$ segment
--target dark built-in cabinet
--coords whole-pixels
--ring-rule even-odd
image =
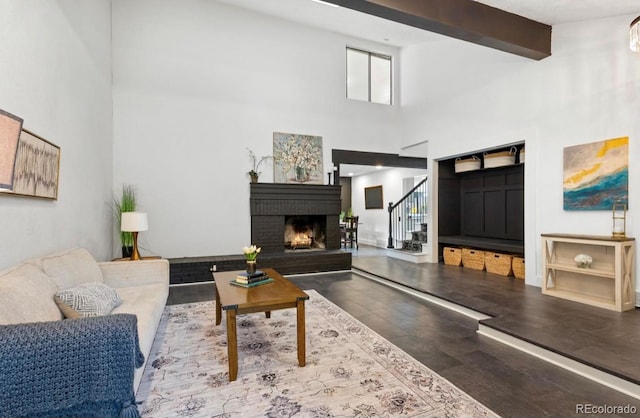
[[[461,224],[460,229],[461,235],[511,240],[524,240],[524,174],[523,165],[490,169],[465,173],[460,175],[461,213]]]
[[[491,251],[524,254],[524,165],[516,159],[516,164],[492,168],[485,168],[459,173],[455,173],[455,159],[439,161],[438,203],[439,253],[447,246],[470,247]],[[481,158],[482,154],[476,154]]]

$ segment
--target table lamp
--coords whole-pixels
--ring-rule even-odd
[[[137,238],[138,232],[148,230],[148,221],[146,213],[136,212],[123,212],[121,215],[121,231],[128,232],[132,232],[133,238],[133,249],[131,257],[131,260],[140,260],[141,258],[139,252],[138,253]]]

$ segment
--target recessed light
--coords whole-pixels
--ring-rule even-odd
[[[333,7],[339,7],[338,5],[324,1],[320,0],[311,0],[314,2],[325,5]]]
[[[348,176],[352,176],[351,177],[355,175],[353,174],[355,173],[352,172],[348,173]]]
[[[380,170],[378,169],[382,169],[383,166],[381,165],[377,165],[376,168],[376,169]]]

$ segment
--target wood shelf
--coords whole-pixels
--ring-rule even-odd
[[[548,295],[583,303],[602,308],[618,311],[635,309],[635,269],[634,265],[635,243],[634,238],[615,238],[604,236],[597,236],[558,234],[542,234],[543,274],[542,293]],[[575,265],[574,257],[579,254],[589,254],[593,259],[592,268],[580,268]]]
[[[552,263],[548,263],[547,267],[551,269],[564,271],[587,275],[598,276],[605,278],[615,279],[615,272],[613,271],[600,269],[588,268],[579,268],[579,267],[563,264]]]
[[[548,295],[559,297],[564,299],[571,300],[576,302],[585,303],[595,306],[607,309],[615,310],[615,303],[610,299],[601,297],[585,295],[577,295],[574,291],[570,290],[554,289],[550,289],[545,293]]]

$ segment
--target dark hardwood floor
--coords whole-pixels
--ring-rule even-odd
[[[598,384],[476,333],[477,321],[349,272],[290,277],[301,289],[314,289],[387,339],[503,417],[569,417],[586,415],[577,411],[577,405],[610,406],[630,405],[640,412],[640,401]],[[468,291],[465,286],[455,289],[446,288],[470,299],[482,294],[482,309],[494,313],[505,312],[505,306],[516,303],[517,286],[523,287],[523,283],[512,283],[512,291],[497,292],[481,281],[499,280],[493,277],[472,276],[486,287]],[[385,268],[382,261],[361,248],[360,255],[353,258],[354,266],[378,271],[379,275],[389,274],[395,277],[413,278],[418,283],[418,272],[414,264],[394,260]],[[173,304],[214,299],[215,294],[212,282],[198,285],[170,287],[169,303]],[[449,280],[457,274],[451,269],[442,269],[443,279]],[[538,301],[531,299],[532,306],[522,306],[523,310],[536,309]],[[594,416],[635,416],[631,415],[599,414]],[[609,349],[608,355],[614,357],[614,353]]]
[[[382,256],[353,257],[353,267],[387,279],[419,291],[430,294],[488,315],[493,318],[481,321],[482,324],[609,373],[636,384],[640,384],[640,364],[638,360],[640,343],[640,309],[623,312],[617,312],[549,296],[543,295],[539,287],[527,285],[521,280],[454,266],[439,264],[414,264]]]

